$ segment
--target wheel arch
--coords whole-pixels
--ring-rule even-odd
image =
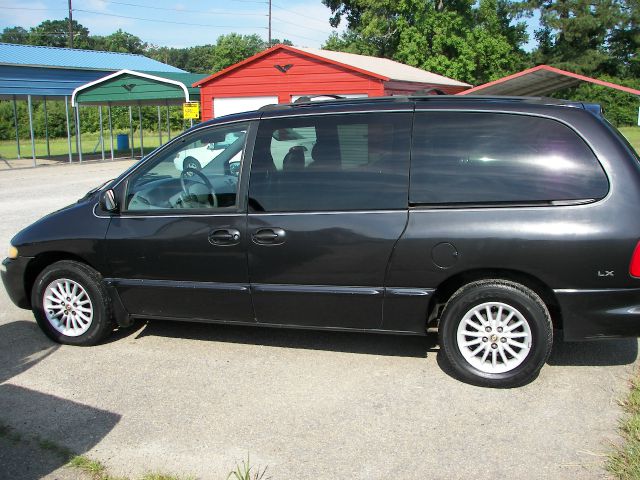
[[[561,330],[563,325],[562,314],[559,302],[552,289],[544,282],[538,278],[530,274],[518,270],[502,269],[476,269],[460,272],[451,276],[441,283],[436,289],[429,304],[427,316],[428,320],[428,328],[439,316],[439,308],[444,305],[458,289],[467,284],[475,281],[491,279],[499,279],[511,281],[521,284],[538,294],[547,307],[551,316],[554,328]]]
[[[45,252],[35,256],[27,265],[24,276],[24,286],[27,300],[28,300],[31,308],[31,293],[36,279],[41,272],[50,265],[61,260],[67,260],[76,261],[84,264],[94,269],[94,266],[84,258],[72,253],[61,251],[53,251],[49,252]]]

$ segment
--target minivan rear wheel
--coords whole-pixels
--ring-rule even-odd
[[[441,316],[439,328],[440,344],[448,362],[460,379],[476,385],[503,388],[520,386],[534,380],[551,352],[553,331],[551,319],[547,307],[538,295],[530,289],[516,282],[495,279],[472,282],[459,289],[448,301]]]
[[[65,260],[56,262],[48,266],[38,275],[32,289],[31,302],[36,321],[47,336],[58,343],[83,346],[94,345],[107,336],[113,329],[109,296],[102,283],[100,274],[92,268],[80,262]]]

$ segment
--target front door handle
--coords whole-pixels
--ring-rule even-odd
[[[252,236],[252,240],[257,244],[268,245],[278,245],[284,243],[286,235],[286,233],[283,229],[279,228],[262,228],[255,231]]]
[[[216,245],[235,245],[239,243],[240,239],[240,232],[235,229],[217,229],[210,232],[208,239],[211,244]]]

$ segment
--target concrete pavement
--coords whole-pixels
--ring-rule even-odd
[[[518,390],[490,390],[466,385],[452,378],[440,360],[435,335],[422,338],[154,322],[115,334],[104,344],[89,348],[59,346],[49,341],[39,331],[30,312],[15,308],[0,288],[0,421],[27,435],[36,435],[104,463],[112,474],[136,477],[149,470],[223,480],[235,464],[250,455],[252,464],[266,466],[273,479],[383,479],[604,478],[603,456],[618,439],[616,428],[621,412],[616,400],[624,396],[636,362],[638,343],[636,339],[576,344],[556,343],[551,358],[536,381]],[[92,187],[120,173],[130,162],[108,162],[0,172],[0,247],[2,254],[13,234],[42,215],[74,201]],[[0,477],[11,466],[12,478],[54,478],[61,464],[38,462],[38,456],[23,452],[36,465],[16,470],[7,443],[0,441]]]

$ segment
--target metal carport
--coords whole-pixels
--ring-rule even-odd
[[[29,125],[31,140],[31,156],[35,167],[36,161],[35,141],[33,129],[32,100],[46,100],[64,101],[68,112],[69,98],[77,87],[121,69],[130,69],[168,73],[185,73],[184,71],[141,55],[50,47],[0,43],[0,100],[14,101],[14,124],[16,131],[17,158],[21,158],[16,101],[23,100],[28,103]],[[72,161],[72,149],[70,115],[66,115],[69,161]],[[45,133],[47,141],[47,150],[49,156],[49,134]],[[47,128],[46,102],[45,104],[45,132]]]
[[[585,76],[546,65],[541,65],[486,83],[458,93],[458,95],[466,95],[470,94],[483,95],[526,96],[543,96],[548,95],[556,91],[575,86],[583,82],[591,83],[602,86],[611,88],[635,95],[640,95],[640,90],[635,89]]]
[[[114,159],[113,134],[111,126],[111,105],[129,106],[131,149],[131,156],[134,157],[132,106],[137,106],[140,126],[140,155],[144,156],[144,138],[142,124],[141,105],[156,105],[158,110],[158,127],[159,143],[162,144],[162,121],[161,106],[166,106],[167,137],[171,138],[169,115],[169,105],[179,105],[193,101],[199,101],[200,95],[199,89],[190,86],[207,75],[182,72],[143,72],[124,69],[78,87],[72,92],[72,104],[76,109],[76,121],[79,122],[80,105],[107,106],[109,121],[111,158]],[[102,151],[104,159],[104,149],[103,132],[100,133]],[[79,141],[81,146],[81,137]],[[80,153],[80,162],[82,157]]]

